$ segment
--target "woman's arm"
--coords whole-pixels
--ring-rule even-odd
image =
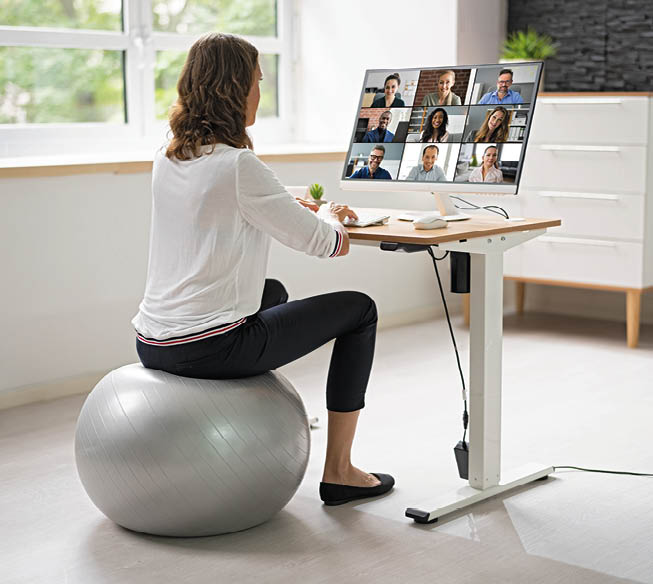
[[[250,224],[273,237],[288,247],[311,255],[325,258],[341,255],[343,246],[348,249],[346,231],[337,219],[328,221],[298,204],[282,185],[272,170],[259,160],[254,153],[247,149],[239,153],[237,165],[237,201],[243,218]]]

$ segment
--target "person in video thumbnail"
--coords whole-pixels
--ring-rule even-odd
[[[422,101],[422,106],[449,105],[461,105],[461,98],[450,90],[455,83],[455,73],[453,70],[449,70],[442,73],[439,78],[436,92],[425,95]]]
[[[473,171],[469,178],[469,182],[502,183],[503,181],[503,175],[497,164],[498,154],[498,150],[496,146],[488,146],[485,150],[482,159],[482,164]]]
[[[395,135],[387,129],[388,126],[392,118],[391,112],[389,110],[382,113],[379,119],[378,126],[365,134],[362,140],[363,143],[391,142]]]
[[[368,165],[360,169],[353,174],[348,178],[359,179],[383,179],[390,180],[393,178],[388,171],[380,167],[380,165],[385,155],[385,146],[377,144],[370,153],[368,161]]]
[[[371,108],[378,108],[405,107],[405,102],[400,98],[394,96],[399,88],[401,82],[399,73],[393,73],[386,78],[384,85],[384,93],[385,95],[373,101]]]
[[[509,131],[509,114],[505,107],[497,106],[490,113],[484,121],[479,130],[471,130],[468,135],[466,141],[471,142],[504,142],[508,139]]]
[[[421,137],[421,142],[447,142],[449,138],[449,134],[447,130],[449,121],[447,112],[442,108],[436,108],[429,114],[423,131]]]
[[[439,154],[439,148],[434,145],[425,147],[422,154],[422,164],[411,169],[406,179],[408,181],[431,182],[446,181],[446,177],[442,168],[435,164]]]
[[[511,90],[510,88],[513,82],[513,72],[509,69],[502,69],[499,74],[497,81],[497,90],[486,93],[479,102],[479,104],[523,104],[523,97],[518,93]]]

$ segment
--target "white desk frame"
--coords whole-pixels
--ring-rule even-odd
[[[432,523],[440,517],[469,506],[488,498],[545,477],[553,472],[553,467],[533,464],[501,474],[501,397],[502,375],[503,291],[503,252],[545,233],[546,228],[528,231],[520,231],[439,244],[437,249],[470,253],[471,257],[470,368],[469,388],[470,394],[469,485],[434,498],[429,505],[406,509],[406,516],[420,523]]]

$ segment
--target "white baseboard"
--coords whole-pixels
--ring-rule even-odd
[[[98,382],[109,371],[103,371],[59,380],[14,388],[0,392],[0,410],[2,410],[27,404],[55,399],[72,395],[89,393]]]

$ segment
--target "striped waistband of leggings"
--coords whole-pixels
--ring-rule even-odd
[[[220,325],[204,331],[183,336],[161,340],[145,337],[136,331],[138,340],[143,343],[155,346],[173,346],[193,342],[229,332],[246,322],[246,316],[236,322]]]

